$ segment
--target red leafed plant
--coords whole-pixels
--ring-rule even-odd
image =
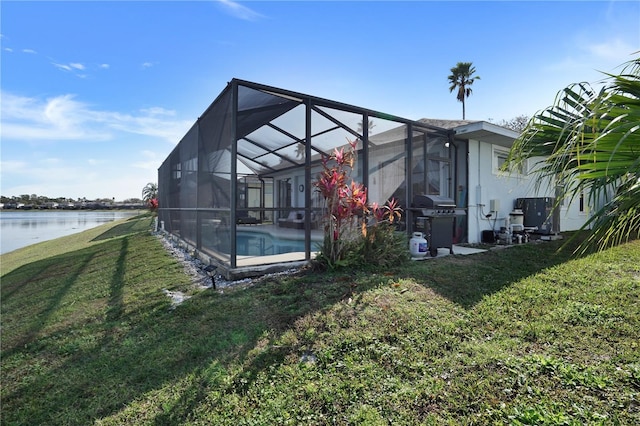
[[[379,206],[375,203],[369,206],[367,202],[367,189],[360,183],[350,180],[350,175],[354,167],[356,156],[355,148],[358,141],[349,141],[349,149],[336,148],[332,154],[323,158],[322,163],[323,170],[319,174],[314,185],[324,198],[327,213],[324,219],[324,240],[319,259],[331,268],[346,266],[350,263],[366,261],[373,245],[378,245],[380,236],[395,238],[392,224],[401,217],[402,211],[395,199],[390,200],[383,206]],[[382,226],[386,226],[383,234]]]

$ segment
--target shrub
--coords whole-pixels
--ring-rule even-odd
[[[395,224],[402,214],[402,210],[395,199],[388,200],[383,206],[367,204],[367,190],[363,185],[352,180],[348,183],[356,158],[355,148],[357,141],[349,141],[349,150],[336,148],[330,156],[323,157],[322,164],[323,168],[314,185],[324,198],[327,213],[323,219],[324,237],[320,252],[316,259],[322,266],[331,269],[373,264],[388,267],[398,264],[408,259],[406,235],[395,231]]]

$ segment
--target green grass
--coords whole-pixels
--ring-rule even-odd
[[[151,218],[146,217],[105,227],[99,232],[85,237],[63,253],[43,254],[31,246],[29,260],[6,269],[2,256],[2,424],[72,424],[76,425],[169,424],[261,425],[280,424],[434,424],[500,424],[527,425],[640,424],[640,241],[601,252],[572,260],[568,251],[556,252],[562,242],[531,244],[469,256],[453,256],[410,264],[399,271],[320,274],[309,273],[263,279],[254,286],[218,291],[193,289],[179,264],[169,257],[158,240],[147,232]],[[188,291],[193,296],[174,310],[161,289]]]

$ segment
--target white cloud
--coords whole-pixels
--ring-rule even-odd
[[[576,37],[568,54],[552,63],[541,66],[540,71],[544,72],[548,77],[545,81],[559,90],[572,83],[583,82],[588,82],[594,85],[598,85],[607,77],[602,73],[616,73],[621,70],[620,66],[631,60],[634,52],[639,48],[620,38],[603,38],[593,41],[590,36],[582,36]]]
[[[98,142],[113,139],[117,131],[163,139],[174,144],[183,136],[192,124],[190,121],[173,119],[175,112],[158,107],[145,109],[136,115],[94,109],[82,102],[76,100],[75,96],[68,94],[45,99],[24,97],[2,92],[2,113],[0,134],[4,140],[14,140],[26,142],[43,141],[77,140],[85,142]]]
[[[155,64],[151,62],[145,62],[141,64],[142,68],[145,69],[153,67]]]
[[[0,131],[3,139],[14,139],[26,141],[41,140],[70,140],[87,138],[101,140],[108,139],[109,134],[103,131],[97,131],[88,126],[92,114],[85,105],[74,100],[72,95],[63,95],[43,100],[18,96],[2,92],[3,105],[2,126]]]
[[[37,54],[37,52],[35,50],[31,49],[22,49],[23,54],[24,53],[33,54]]]
[[[30,166],[28,161],[0,161],[0,170],[2,170],[2,173],[18,173],[27,172]]]
[[[231,15],[237,18],[248,21],[255,21],[264,17],[265,16],[235,1],[229,0],[218,0],[218,4],[219,4]]]
[[[99,67],[99,68],[103,69],[107,69],[110,68],[110,65],[106,63],[102,63],[104,64],[100,64]]]
[[[100,198],[113,198],[120,200],[134,197],[139,198],[142,189],[146,183],[157,181],[157,168],[159,164],[152,168],[119,167],[116,172],[109,168],[108,162],[100,160],[82,162],[72,159],[62,160],[51,163],[47,160],[39,161],[0,161],[3,182],[2,189],[2,195],[9,196],[17,196],[21,194],[36,194],[51,197],[63,197],[95,199]]]
[[[13,49],[11,48],[6,47],[2,50],[6,50],[4,51],[11,53],[13,52]]]
[[[40,161],[42,164],[49,165],[53,165],[58,164],[62,161],[58,158],[45,158]]]
[[[69,72],[82,71],[86,69],[85,65],[81,63],[76,63],[62,64],[54,62],[51,63],[57,68],[61,70]],[[86,77],[86,75],[82,74],[76,74],[80,77]]]
[[[175,116],[177,111],[173,110],[169,110],[161,107],[153,107],[151,108],[141,109],[140,111],[146,114],[151,115]]]
[[[618,38],[616,39],[594,43],[586,46],[585,49],[594,58],[610,62],[614,62],[618,64],[631,60],[633,52],[637,52],[640,46],[633,46],[625,41]]]
[[[177,143],[193,123],[189,121],[174,121],[168,120],[164,117],[159,117],[154,114],[148,114],[135,116],[126,114],[113,113],[106,117],[109,121],[110,128],[129,133],[156,137],[164,139],[172,143]]]
[[[62,70],[67,71],[72,71],[72,69],[69,65],[56,63],[52,63],[54,66]]]
[[[147,150],[142,150],[140,154],[141,159],[131,164],[132,167],[145,170],[151,170],[156,171],[159,167],[164,159],[156,152],[151,151]]]

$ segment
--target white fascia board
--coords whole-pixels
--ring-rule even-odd
[[[483,121],[478,121],[454,128],[455,135],[463,139],[474,139],[510,148],[515,140],[519,135],[519,133],[509,129],[490,123]]]

